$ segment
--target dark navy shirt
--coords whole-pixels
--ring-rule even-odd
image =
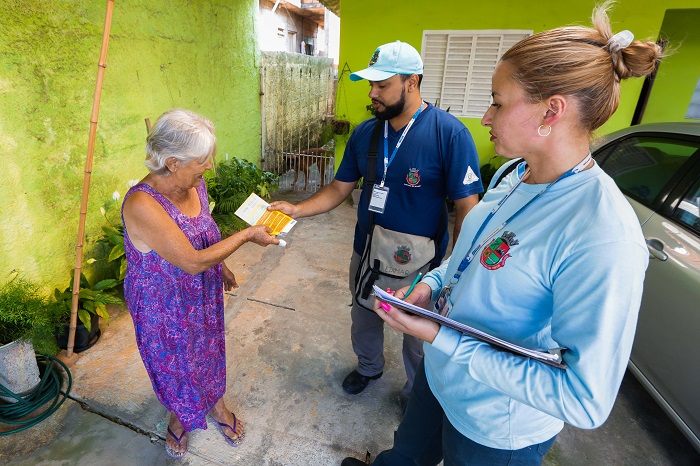
[[[438,232],[446,196],[455,201],[483,191],[476,149],[469,131],[457,118],[429,103],[411,127],[389,167],[385,184],[389,191],[384,213],[374,215],[375,223],[389,229],[406,233],[434,238]],[[373,117],[357,126],[350,137],[335,179],[344,182],[355,182],[366,175],[367,157],[371,136],[377,120]],[[359,255],[363,252],[368,231],[368,209],[370,193],[365,189],[362,194],[358,210],[358,221],[355,228],[354,249]],[[382,124],[377,161],[377,184],[382,180],[384,162],[383,124]],[[388,124],[388,152],[390,157],[404,129],[395,130]],[[439,239],[441,258],[445,253],[449,239],[445,220],[444,235]]]

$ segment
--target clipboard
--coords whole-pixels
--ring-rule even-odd
[[[422,308],[406,302],[398,298],[374,285],[373,287],[375,296],[378,300],[391,305],[406,312],[426,318],[441,325],[449,327],[497,347],[520,355],[525,356],[550,365],[565,370],[567,366],[563,361],[561,353],[565,348],[556,348],[548,350],[526,348],[506,341],[457,321],[450,319],[439,314]]]

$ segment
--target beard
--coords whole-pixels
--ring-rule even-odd
[[[382,111],[376,110],[375,115],[378,119],[383,120],[390,120],[400,115],[404,110],[406,102],[405,87],[402,91],[401,96],[397,102],[391,105],[387,105],[381,102],[386,108]]]

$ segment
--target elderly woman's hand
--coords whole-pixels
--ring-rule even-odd
[[[272,244],[276,245],[279,244],[279,240],[275,236],[269,235],[273,231],[271,228],[264,225],[256,225],[250,227],[245,230],[247,234],[247,240],[261,246],[266,246]]]
[[[222,262],[222,277],[225,291],[229,291],[234,288],[238,288],[239,286],[237,282],[234,274],[226,265],[226,264]]]

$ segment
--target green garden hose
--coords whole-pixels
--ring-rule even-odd
[[[59,408],[68,396],[72,385],[72,377],[69,370],[65,364],[52,356],[36,354],[36,357],[40,372],[40,383],[32,390],[22,395],[16,394],[0,384],[0,395],[9,398],[16,399],[14,403],[6,403],[0,400],[0,423],[20,426],[8,431],[0,432],[0,436],[4,436],[24,430],[33,426],[44,420]],[[64,378],[60,371],[56,369],[55,363],[61,364],[68,378],[65,392],[61,392]],[[35,416],[31,416],[34,412],[51,401],[48,408]]]

